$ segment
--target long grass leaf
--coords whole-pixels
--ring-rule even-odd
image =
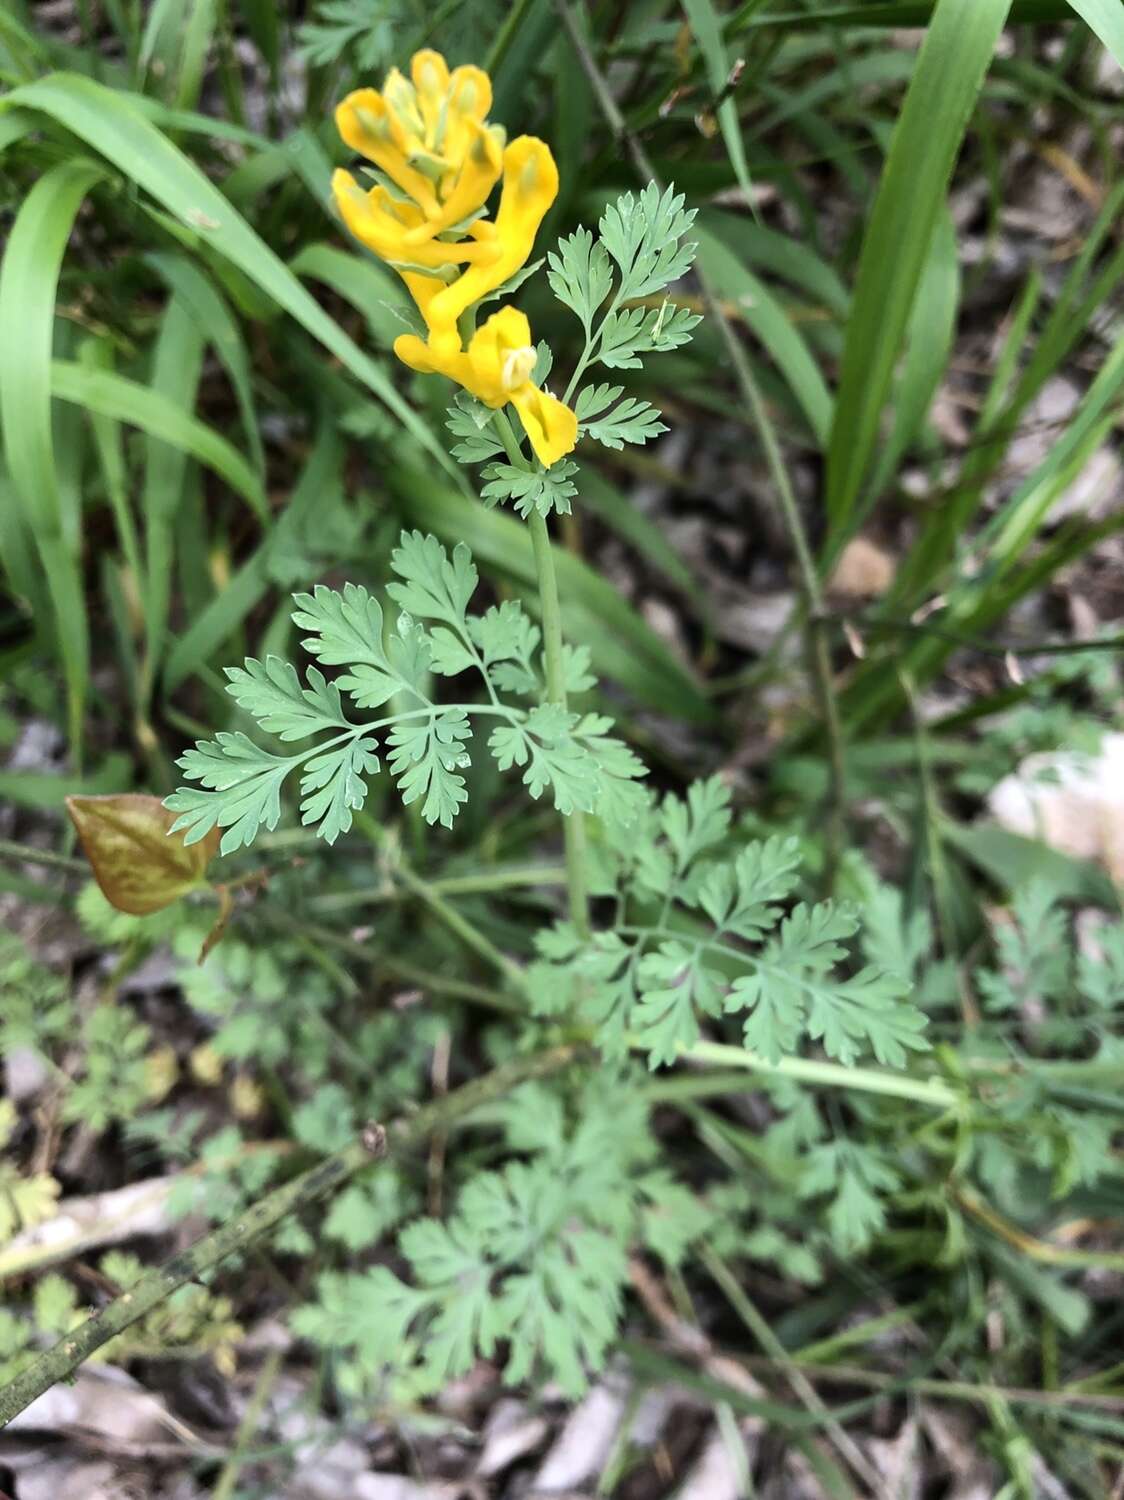
[[[208,54],[216,23],[216,0],[195,0],[184,31],[174,102],[178,108],[192,108],[199,98]]]
[[[1120,66],[1124,69],[1124,7],[1119,0],[1069,0],[1070,7],[1091,29]]]
[[[711,92],[719,99],[727,88],[732,71],[722,36],[720,20],[711,0],[682,0],[683,8],[704,60]],[[751,201],[752,187],[736,102],[733,97],[725,97],[717,106],[716,113],[726,150],[739,185],[747,200]]]
[[[244,436],[255,470],[264,474],[265,459],[253,397],[251,363],[242,332],[225,299],[202,269],[187,257],[168,252],[152,252],[145,256],[145,262],[154,269],[190,310],[204,336],[227,371],[238,404]]]
[[[298,276],[321,281],[347,300],[363,314],[373,335],[382,347],[389,348],[395,338],[412,326],[405,314],[405,304],[400,292],[398,278],[390,276],[382,266],[367,258],[348,253],[327,243],[316,242],[304,247],[290,263],[291,270]]]
[[[824,309],[844,321],[850,310],[850,295],[834,267],[807,245],[789,235],[754,222],[749,217],[718,210],[706,210],[701,213],[699,223],[724,243],[747,264],[790,283],[821,304]]]
[[[888,27],[910,27],[927,25],[931,21],[936,0],[892,0],[882,4],[864,0],[859,4],[827,4],[819,8],[808,7],[802,10],[774,11],[741,19],[735,14],[728,27],[729,36],[744,30],[779,29],[792,33],[831,26]],[[1011,24],[1047,24],[1068,20],[1072,0],[1013,0],[1010,15]],[[1106,5],[1115,4],[1115,0],[1103,0]]]
[[[761,342],[774,365],[784,377],[819,446],[826,449],[832,424],[832,398],[817,364],[802,337],[776,298],[724,242],[714,237],[704,228],[697,231],[700,267],[720,297],[732,303],[737,315]]]
[[[853,309],[848,324],[827,464],[827,503],[831,525],[838,530],[848,523],[873,459],[884,404],[960,144],[1010,6],[1010,0],[939,0],[897,123],[861,252]]]
[[[923,633],[897,657],[898,664],[918,689],[928,683],[955,648],[955,637],[980,637],[1035,587],[1042,587],[1057,568],[1073,560],[1080,548],[1059,541],[1026,566],[1022,560],[1055,500],[1075,477],[1113,425],[1112,407],[1124,385],[1124,341],[1115,345],[1067,428],[1034,472],[1027,477],[989,524],[985,534],[987,567],[980,573],[965,572],[948,587],[940,624],[953,633],[953,639]],[[844,696],[844,710],[851,731],[885,721],[901,702],[900,673],[886,672],[884,663],[870,662]],[[1084,539],[1088,546],[1107,531],[1124,527],[1124,516],[1113,515],[1105,527],[1090,528]]]
[[[268,590],[274,560],[299,537],[318,506],[339,489],[343,450],[333,419],[322,419],[313,449],[282,514],[253,555],[236,572],[221,592],[195,616],[168,654],[163,676],[163,689],[170,694],[227,642]]]
[[[41,111],[87,142],[191,229],[202,235],[216,252],[232,262],[330,351],[383,402],[421,446],[460,482],[458,470],[435,436],[396,391],[387,373],[358,347],[194,163],[145,118],[104,86],[72,74],[53,74],[12,91],[3,102],[3,107],[20,106]]]
[[[0,414],[8,472],[20,500],[28,527],[37,539],[47,576],[67,684],[71,744],[77,753],[88,672],[88,635],[79,565],[75,550],[67,545],[63,502],[55,461],[51,414],[51,364],[58,282],[64,253],[78,211],[90,188],[105,174],[99,164],[80,159],[53,166],[32,188],[14,219],[0,271]]]
[[[920,429],[946,368],[953,342],[960,290],[956,232],[947,210],[939,215],[928,258],[923,270],[914,307],[908,324],[905,360],[893,396],[893,419],[889,435],[878,455],[868,491],[870,505],[894,476],[901,460]]]
[[[171,608],[176,550],[173,537],[188,478],[189,455],[182,443],[166,443],[155,432],[145,432],[145,463],[141,500],[145,537],[144,601],[146,652],[141,695],[143,707],[147,708]],[[147,387],[148,391],[172,408],[190,416],[196,405],[205,347],[204,334],[192,310],[176,292],[169,301],[160,320]]]
[[[54,361],[50,367],[53,395],[93,411],[133,425],[199,460],[226,481],[229,486],[248,501],[260,518],[268,515],[268,508],[261,481],[243,455],[217,432],[159,393],[135,381],[109,371],[93,370],[71,361]]]
[[[140,548],[135,520],[130,506],[128,476],[123,447],[121,424],[112,418],[90,411],[88,416],[108,501],[113,512],[121,549],[135,589],[141,589],[143,576]],[[82,342],[77,352],[79,362],[89,368],[112,371],[114,359],[113,343],[106,337],[90,337]]]
[[[41,609],[45,611],[46,605],[42,590],[42,574],[36,559],[33,537],[10,479],[0,463],[0,567],[7,578],[10,591],[33,622]]]

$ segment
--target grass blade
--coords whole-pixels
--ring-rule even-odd
[[[853,310],[848,324],[827,466],[827,503],[831,526],[838,532],[848,525],[873,459],[883,407],[961,141],[1012,0],[939,0],[897,123],[861,253]]]
[[[290,263],[290,268],[297,276],[321,281],[347,300],[363,314],[374,337],[382,347],[390,348],[395,338],[411,326],[405,314],[405,304],[399,290],[400,281],[371,259],[351,254],[324,242],[316,242],[304,247]]]
[[[98,164],[79,159],[54,166],[31,189],[13,223],[0,272],[0,415],[8,470],[28,525],[36,539],[47,575],[67,684],[70,741],[77,758],[88,673],[88,635],[77,549],[67,545],[63,503],[53,448],[51,404],[51,363],[58,284],[64,251],[80,206],[92,186],[105,174]]]
[[[990,523],[985,533],[987,569],[979,575],[961,575],[948,589],[940,623],[954,633],[954,640],[923,633],[898,657],[899,673],[887,672],[879,662],[859,674],[844,698],[845,715],[852,732],[873,722],[882,723],[900,705],[902,672],[919,688],[927,683],[955,649],[955,636],[980,638],[1031,589],[1043,586],[1056,568],[1071,560],[1078,550],[1060,537],[1039,557],[1020,567],[1026,550],[1057,496],[1065,489],[1114,424],[1111,408],[1124,384],[1124,342],[1121,338],[1110,353],[1068,427],[1035,471],[1027,477]],[[1124,527],[1124,517],[1114,514],[1101,524],[1108,530]],[[1101,527],[1092,527],[1088,537],[1089,544],[1101,534]]]
[[[271,565],[310,520],[314,509],[327,503],[327,498],[339,491],[343,449],[333,420],[322,418],[314,446],[283,513],[254,554],[238,570],[203,610],[196,614],[169,653],[163,676],[164,691],[170,694],[230,638],[269,588]]]
[[[899,27],[925,26],[931,21],[936,0],[891,0],[883,5],[864,0],[861,4],[839,5],[828,4],[821,8],[775,12],[739,20],[736,15],[727,29],[730,35],[745,30],[782,28],[786,31],[813,30],[824,26]],[[1013,0],[1010,15],[1011,24],[1047,24],[1067,21],[1073,0]],[[1116,0],[1100,0],[1106,8],[1114,4]]]
[[[178,514],[184,501],[185,480],[188,476],[188,452],[181,444],[167,443],[151,432],[146,434],[144,477],[141,500],[145,532],[144,604],[146,649],[141,691],[142,708],[147,709],[170,613],[175,555],[173,535]],[[205,345],[203,333],[188,305],[175,293],[164,310],[154,348],[147,390],[185,415],[191,415],[196,405]]]
[[[1124,68],[1124,9],[1119,0],[1069,0],[1070,7],[1089,27],[1122,68]]]
[[[954,337],[960,290],[960,278],[955,228],[947,211],[940,214],[908,327],[907,350],[893,400],[893,422],[888,439],[881,448],[869,487],[867,505],[872,505],[896,473],[899,464],[920,429],[946,368]]]
[[[265,460],[252,391],[251,365],[242,332],[225,299],[204,272],[188,257],[166,252],[152,252],[145,257],[146,263],[154,269],[190,310],[200,329],[227,371],[238,405],[244,434],[254,467],[260,475],[264,472]]]
[[[710,87],[715,97],[720,97],[726,89],[731,75],[731,68],[723,40],[720,20],[710,0],[682,0],[683,8],[705,63]],[[748,205],[752,202],[752,187],[736,101],[733,97],[727,97],[717,106],[716,114],[731,165]]]
[[[700,268],[719,296],[735,303],[739,317],[760,341],[776,367],[784,377],[820,448],[826,448],[832,426],[832,399],[819,368],[802,337],[775,297],[726,244],[700,227],[697,231]]]
[[[56,397],[85,407],[91,411],[133,425],[200,461],[221,477],[237,493],[246,499],[260,519],[268,518],[268,507],[261,480],[244,457],[222,436],[163,395],[135,381],[109,371],[91,369],[74,362],[58,360],[51,364],[52,391]]]
[[[128,478],[120,424],[112,419],[90,411],[89,418],[96,452],[108,501],[113,512],[122,553],[134,588],[142,588],[143,574],[140,549],[135,521],[130,507]],[[80,363],[90,368],[113,371],[114,346],[108,338],[90,337],[82,342],[77,352]]]
[[[236,266],[318,340],[389,408],[415,440],[459,483],[459,471],[427,426],[399,395],[386,372],[362,352],[206,176],[163,133],[109,89],[78,75],[57,73],[16,89],[3,100],[3,107],[20,106],[41,111],[84,140]]]

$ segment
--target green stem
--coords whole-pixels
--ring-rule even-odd
[[[36,848],[13,840],[0,839],[0,861],[10,861],[14,863],[24,863],[58,869],[72,874],[89,875],[90,867],[87,861],[49,850]]]
[[[767,1356],[783,1369],[793,1390],[807,1409],[821,1419],[837,1450],[875,1496],[887,1493],[880,1476],[854,1440],[835,1417],[786,1349],[768,1321],[757,1308],[734,1273],[714,1250],[704,1242],[699,1252],[702,1263]]]
[[[485,71],[490,74],[494,74],[503,62],[523,22],[530,7],[530,0],[514,0],[502,27],[496,37],[485,63]]]
[[[556,575],[551,544],[545,519],[536,509],[528,519],[539,582],[548,701],[566,707],[565,668],[562,653],[562,634]],[[563,819],[565,858],[571,920],[579,934],[589,933],[589,903],[586,870],[586,845],[584,816],[574,811]]]
[[[505,977],[515,989],[522,991],[525,977],[521,966],[503,953],[470,923],[428,882],[411,869],[403,857],[397,840],[374,819],[361,812],[355,820],[382,852],[388,874],[421,900],[430,910],[462,943]]]
[[[935,1079],[916,1080],[904,1075],[876,1069],[849,1066],[811,1059],[788,1057],[773,1063],[744,1048],[716,1043],[699,1042],[682,1050],[679,1055],[683,1061],[708,1064],[789,1078],[800,1083],[865,1092],[884,1096],[902,1098],[941,1109],[956,1110],[962,1108],[966,1097],[963,1093]],[[645,1050],[639,1039],[630,1039],[629,1046],[637,1050]]]
[[[271,1349],[263,1365],[237,1431],[234,1448],[224,1465],[212,1495],[212,1500],[233,1500],[240,1472],[248,1460],[248,1453],[269,1397],[280,1373],[284,1357],[284,1348]]]
[[[467,947],[476,953],[506,978],[515,989],[523,991],[524,975],[521,966],[507,956],[469,922],[429,884],[403,862],[392,865],[391,874],[423,902],[444,925]]]
[[[428,882],[429,891],[445,896],[474,895],[565,884],[566,872],[561,866],[536,864],[524,867],[502,868],[473,875],[444,877]],[[319,912],[345,910],[358,906],[387,904],[400,898],[400,893],[388,882],[380,886],[352,891],[331,892],[311,898],[309,905]],[[0,858],[4,851],[0,845]]]
[[[418,1145],[436,1130],[443,1130],[527,1081],[560,1071],[584,1050],[578,1045],[565,1045],[507,1063],[386,1128],[370,1123],[354,1141],[299,1176],[271,1192],[184,1251],[147,1273],[142,1279],[56,1343],[0,1391],[0,1429],[53,1385],[66,1378],[101,1346],[146,1315],[180,1287],[204,1276],[231,1254],[241,1251],[289,1216],[321,1200],[367,1166]]]
[[[327,926],[307,921],[290,913],[272,913],[266,905],[255,911],[256,920],[279,934],[303,936],[316,943],[332,947],[358,961],[363,962],[428,992],[483,1005],[508,1014],[525,1014],[525,1006],[517,999],[505,993],[466,981],[432,972],[384,951],[376,951],[369,945]]]
[[[545,517],[533,508],[528,521],[536,568],[540,599],[547,701],[565,707],[567,702],[560,605],[552,546]],[[564,845],[571,920],[580,935],[589,933],[589,902],[586,872],[586,847],[584,819],[582,813],[574,812],[563,818]],[[499,409],[493,416],[497,431],[513,464],[524,469],[529,467],[506,413]]]

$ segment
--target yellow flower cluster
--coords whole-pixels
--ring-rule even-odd
[[[440,54],[425,49],[413,55],[410,81],[393,68],[380,91],[369,88],[354,91],[337,107],[336,122],[344,142],[374,165],[383,180],[366,191],[348,171],[337,170],[332,183],[335,200],[350,233],[400,273],[426,322],[427,338],[408,333],[395,340],[395,353],[414,370],[451,377],[491,408],[514,403],[538,459],[548,467],[573,449],[578,434],[575,412],[530,382],[536,356],[526,316],[512,306],[503,306],[464,342],[464,324],[482,298],[495,291],[528,261],[539,226],[558,192],[558,172],[547,144],[527,135],[506,144],[503,129],[486,121],[493,95],[487,73],[467,65],[450,71]],[[487,199],[502,178],[500,201],[494,219],[485,217]]]

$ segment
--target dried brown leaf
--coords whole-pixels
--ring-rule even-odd
[[[68,796],[67,809],[98,884],[107,900],[118,910],[142,917],[164,908],[204,881],[206,867],[218,846],[220,832],[217,828],[199,842],[186,847],[181,834],[168,834],[174,818],[157,797],[138,793],[98,796]]]

